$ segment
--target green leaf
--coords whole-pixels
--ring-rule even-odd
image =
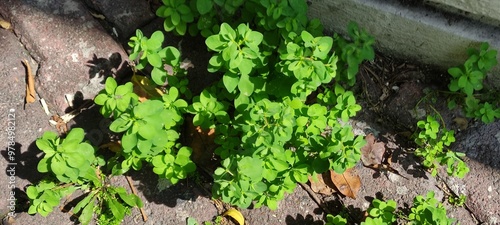
[[[150,65],[151,64],[153,67],[160,68],[163,66],[162,60],[159,54],[155,52],[149,52],[149,54],[147,54],[147,59]]]
[[[263,34],[259,32],[255,31],[250,31],[252,32],[248,32],[246,38],[245,42],[248,47],[249,45],[249,48],[255,51],[258,51],[258,45],[262,42],[263,38]]]
[[[27,195],[30,199],[37,199],[39,193],[36,187],[34,186],[30,186],[26,189],[26,193]]]
[[[310,47],[314,44],[311,43],[314,41],[314,37],[308,32],[306,31],[302,31],[301,36],[302,39],[305,43],[305,47]]]
[[[215,51],[219,52],[223,50],[227,44],[227,42],[226,41],[221,39],[221,35],[217,35],[219,34],[215,35],[212,35],[208,37],[205,41],[206,44],[209,49]]]
[[[257,158],[248,157],[244,157],[237,163],[238,167],[238,172],[248,177],[255,182],[262,179],[263,165],[263,161]]]
[[[252,72],[252,68],[255,66],[252,61],[248,59],[244,59],[237,67],[241,74],[244,75],[244,74],[247,75],[251,73]],[[240,53],[239,57],[241,55]],[[242,55],[241,58],[243,58]]]
[[[40,138],[36,140],[36,144],[39,149],[46,153],[54,152],[56,149],[54,148],[56,148],[52,142],[46,139],[43,139],[43,136],[41,140]]]
[[[186,222],[187,224],[188,225],[198,225],[198,222],[196,221],[197,220],[191,217],[188,217]],[[198,0],[198,2],[202,1],[204,2],[207,0]]]
[[[114,217],[119,219],[121,220],[125,216],[125,212],[126,208],[116,200],[114,199],[107,199],[106,203],[108,207],[112,213]]]
[[[187,24],[184,22],[182,22],[175,27],[176,31],[179,35],[184,35],[186,33],[187,29]]]
[[[109,127],[111,131],[118,133],[123,132],[130,128],[131,127],[133,123],[130,119],[130,115],[124,113],[117,119],[111,123]]]
[[[238,86],[239,81],[239,77],[237,74],[229,72],[228,72],[224,74],[223,79],[224,86],[225,86],[227,91],[230,93],[232,93]]]
[[[98,94],[94,99],[94,101],[97,105],[101,105],[101,106],[105,104],[105,103],[108,99],[109,98],[107,94],[103,93],[100,93],[102,94]]]
[[[236,34],[234,30],[230,25],[226,23],[222,23],[220,27],[220,33],[225,40],[227,40],[227,41],[236,39]]]
[[[176,11],[174,11],[171,16],[171,21],[174,26],[176,26],[181,23],[181,19],[180,14]]]
[[[468,85],[468,81],[467,76],[461,76],[458,80],[458,86],[462,88],[466,87]]]
[[[243,73],[239,80],[238,84],[238,88],[242,94],[246,96],[250,96],[253,93],[254,89],[254,85],[250,80],[249,76],[244,74]]]
[[[109,77],[106,79],[105,86],[106,93],[111,94],[111,95],[114,94],[115,90],[117,86],[117,83],[114,78],[110,77]]]
[[[79,221],[84,225],[85,225],[89,224],[92,219],[94,211],[94,206],[95,202],[93,201],[90,202],[90,203],[86,205],[86,206],[82,211],[79,217]]]
[[[88,195],[77,204],[76,205],[74,209],[73,208],[73,213],[79,213],[82,208],[89,204],[89,203],[92,199],[93,202],[93,199],[94,195],[92,194],[90,194]]]
[[[170,46],[169,46],[164,49],[165,51],[165,59],[167,63],[168,64],[175,67],[176,66],[179,64],[180,58],[180,52],[177,48]]]
[[[196,5],[198,12],[202,15],[203,15],[211,11],[213,6],[213,2],[208,0],[198,0],[196,1]]]
[[[178,151],[177,155],[181,155],[183,156],[190,157],[192,152],[192,149],[188,147],[183,147]]]
[[[50,167],[52,172],[57,175],[62,175],[66,172],[67,168],[66,163],[62,158],[60,155],[56,155],[50,159]]]
[[[82,128],[74,128],[70,130],[70,131],[67,135],[63,142],[63,143],[71,141],[76,141],[74,142],[79,143],[83,141],[85,132],[84,131]]]
[[[152,78],[154,82],[154,83],[161,86],[165,84],[167,77],[167,72],[162,68],[160,68],[154,67],[151,73]]]
[[[187,5],[183,4],[179,4],[181,5],[178,5],[177,10],[180,14],[192,14],[190,9]]]
[[[136,206],[137,202],[134,194],[129,194],[124,191],[122,193],[121,191],[119,192],[117,191],[118,194],[121,199],[127,204],[132,207]]]

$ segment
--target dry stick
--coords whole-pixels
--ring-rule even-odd
[[[310,187],[305,184],[301,183],[299,183],[303,189],[307,191],[308,193],[313,199],[322,210],[328,214],[332,214],[328,208],[324,206],[324,204],[322,202],[312,190]]]
[[[131,176],[125,176],[130,187],[132,191],[132,193],[136,195],[137,196],[138,196],[137,192],[134,186],[130,177]],[[142,216],[144,222],[145,222],[149,219],[148,218],[142,207],[139,208],[139,209]]]

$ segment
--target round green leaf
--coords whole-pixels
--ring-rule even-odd
[[[105,103],[108,99],[109,98],[107,94],[103,93],[100,93],[102,94],[98,94],[94,99],[94,101],[97,105],[101,105],[101,106],[105,104]]]
[[[176,11],[174,11],[171,16],[171,21],[174,26],[176,26],[180,24],[181,22],[180,14]]]
[[[239,80],[238,84],[238,88],[242,94],[246,96],[250,96],[253,93],[254,89],[254,85],[250,80],[248,75],[242,74],[242,75]]]
[[[154,67],[159,68],[161,68],[163,65],[161,58],[158,53],[154,52],[149,52],[148,56],[147,54],[147,59],[150,64]]]
[[[114,94],[114,92],[117,86],[117,83],[114,78],[110,77],[109,76],[106,80],[105,87],[106,93],[110,94]]]
[[[205,14],[211,11],[213,6],[213,2],[208,0],[197,0],[196,3],[196,7],[198,11],[201,15]]]

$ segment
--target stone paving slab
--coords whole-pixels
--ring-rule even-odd
[[[116,34],[118,39],[122,41],[127,40],[130,36],[135,34],[136,28],[141,27],[147,24],[147,23],[155,18],[155,16],[152,12],[147,1],[127,0],[120,0],[118,5],[116,1],[88,0],[84,1],[92,8],[105,17],[105,21],[111,23],[111,30],[113,33],[113,27],[116,31]]]
[[[68,106],[64,94],[74,94],[78,91],[84,91],[83,97],[92,99],[98,91],[102,89],[102,85],[89,86],[95,83],[89,83],[89,78],[93,77],[94,67],[87,65],[89,62],[102,64],[107,62],[99,59],[107,59],[114,53],[118,54],[120,59],[127,59],[127,55],[121,46],[113,40],[95,19],[91,15],[83,3],[77,0],[66,0],[62,1],[48,0],[29,1],[25,0],[9,0],[0,2],[0,8],[4,8],[18,36],[22,37],[21,41],[40,64],[40,68],[37,72],[37,83],[40,96],[49,100],[49,108],[55,113],[63,113]],[[94,54],[97,59],[94,60]]]
[[[11,196],[11,191],[14,192],[14,196],[20,205],[24,201],[23,192],[25,186],[40,179],[38,174],[32,172],[36,167],[38,160],[37,154],[39,153],[33,143],[45,131],[54,129],[48,123],[49,116],[46,115],[38,101],[30,104],[24,105],[26,78],[26,73],[25,68],[21,62],[26,59],[30,64],[32,68],[37,68],[37,64],[30,56],[12,32],[6,30],[0,29],[0,56],[1,60],[0,65],[0,91],[1,95],[0,100],[0,125],[1,129],[0,134],[0,150],[2,157],[0,160],[0,168],[4,171],[0,178],[0,212],[2,217],[10,210],[8,207],[12,201],[7,201]],[[14,155],[9,155],[8,142],[8,137],[15,137]],[[14,128],[15,135],[9,135],[6,131],[9,127]],[[16,213],[16,220],[24,213]],[[19,224],[38,224],[36,223],[22,222]],[[14,116],[16,120],[9,120],[13,118]],[[42,221],[39,217],[38,221]]]
[[[479,123],[456,135],[457,140],[453,148],[454,150],[465,153],[470,160],[467,162],[471,172],[463,179],[457,179],[443,176],[450,187],[457,193],[466,194],[468,198],[466,202],[473,213],[482,221],[486,224],[500,224],[500,121],[498,121],[487,125]]]

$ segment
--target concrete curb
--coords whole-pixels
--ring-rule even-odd
[[[376,39],[376,48],[383,53],[410,60],[415,60],[421,63],[434,65],[444,69],[463,64],[467,57],[466,50],[473,47],[477,49],[481,42],[489,42],[492,49],[500,50],[500,28],[454,15],[450,15],[422,6],[405,6],[396,0],[319,0],[311,2],[309,16],[320,19],[324,25],[327,31],[334,31],[343,34],[347,33],[346,27],[351,20],[356,22]],[[500,89],[500,65],[493,69],[488,78],[493,85],[495,89]]]

